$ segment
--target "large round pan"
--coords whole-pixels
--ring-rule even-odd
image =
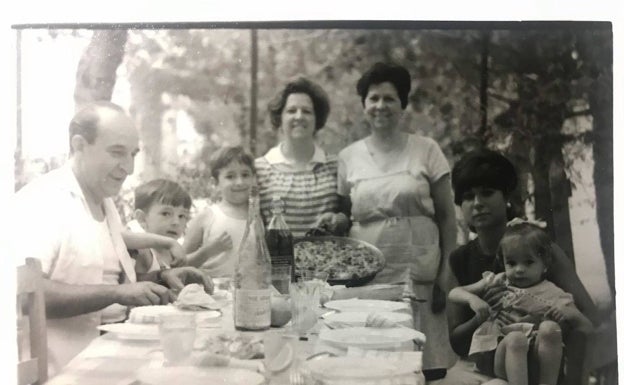
[[[354,250],[355,255],[350,256],[356,260],[363,254],[374,260],[369,269],[358,270],[358,272],[342,271],[330,268],[331,272],[327,282],[332,285],[344,285],[348,287],[361,286],[371,281],[379,271],[383,269],[385,265],[385,259],[381,251],[376,247],[370,243],[352,238],[333,236],[308,236],[294,239],[294,248],[296,272],[300,272],[303,269],[327,270],[328,266],[322,262],[327,256],[312,256],[312,258],[318,258],[318,264],[313,261],[303,266],[297,264],[298,259],[298,255],[305,244],[302,242],[310,242],[314,244],[324,244],[329,251],[331,245],[336,248],[336,253],[332,255],[340,254],[341,247],[349,246],[348,250]],[[344,256],[349,257],[348,252],[343,252]]]

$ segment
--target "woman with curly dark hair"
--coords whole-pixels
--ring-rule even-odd
[[[269,105],[270,120],[274,129],[279,131],[283,140],[263,156],[256,159],[255,164],[259,187],[261,211],[266,222],[271,218],[270,203],[276,195],[285,203],[285,221],[295,237],[302,236],[309,230],[316,227],[324,227],[335,233],[345,232],[348,226],[348,219],[346,215],[338,212],[338,197],[336,193],[337,179],[337,157],[326,154],[314,141],[316,132],[324,126],[330,111],[329,100],[325,91],[317,84],[303,77],[300,77],[287,83],[276,95]]]

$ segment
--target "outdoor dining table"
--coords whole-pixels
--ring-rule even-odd
[[[96,338],[80,353],[73,359],[63,369],[46,383],[50,385],[97,385],[101,384],[114,385],[138,385],[143,383],[138,380],[138,371],[148,367],[162,367],[163,358],[159,339],[130,339],[120,338],[113,333],[106,333]],[[295,349],[296,359],[302,362],[315,353],[327,350],[318,339],[318,330],[326,327],[319,317],[319,322],[305,337],[297,340]],[[216,336],[222,333],[234,331],[232,312],[232,303],[221,309],[222,315],[211,327],[197,327],[197,338]],[[278,375],[267,375],[266,383],[272,385],[291,385],[287,371]],[[269,330],[281,330],[285,333],[290,332],[289,325],[279,328],[273,328]],[[240,332],[254,334],[260,337],[266,332]]]

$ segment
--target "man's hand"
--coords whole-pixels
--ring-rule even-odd
[[[116,286],[115,295],[115,302],[122,305],[131,306],[164,305],[168,304],[173,299],[170,294],[169,290],[165,287],[152,282],[143,281],[143,282],[131,283],[118,285]]]
[[[173,291],[178,292],[186,285],[192,283],[197,283],[203,285],[206,292],[212,295],[214,288],[214,286],[212,281],[208,274],[197,268],[188,266],[185,266],[161,271],[161,278],[166,285]]]

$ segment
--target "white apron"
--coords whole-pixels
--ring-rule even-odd
[[[412,303],[415,326],[427,335],[427,343],[424,348],[423,369],[447,368],[452,366],[456,358],[450,346],[445,313],[435,314],[431,312],[432,287],[440,264],[439,233],[437,225],[432,219],[433,213],[428,180],[421,174],[406,169],[383,175],[371,173],[370,177],[356,180],[351,191],[351,197],[353,204],[353,216],[355,221],[349,236],[374,244],[381,250],[386,259],[386,266],[371,283],[395,283],[404,282],[416,297],[426,301],[422,303]]]

